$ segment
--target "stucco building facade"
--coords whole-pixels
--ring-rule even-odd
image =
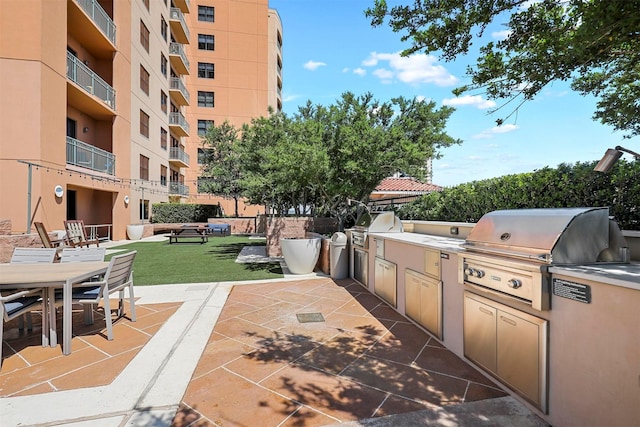
[[[282,26],[276,11],[268,8],[268,0],[2,0],[0,4],[0,144],[0,219],[12,220],[12,234],[33,232],[32,221],[42,221],[49,230],[62,229],[64,219],[81,219],[103,238],[125,239],[127,224],[149,220],[151,204],[163,202],[232,203],[197,192],[198,158],[204,126],[226,120],[238,125],[268,113],[269,105],[276,111],[281,110],[282,66]],[[245,206],[240,213],[252,215],[261,207]]]

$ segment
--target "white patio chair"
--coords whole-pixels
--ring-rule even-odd
[[[56,255],[56,248],[14,248],[14,249],[10,263],[28,263],[45,262],[52,263]]]
[[[111,309],[109,295],[119,291],[118,318],[123,316],[124,312],[124,291],[127,287],[129,291],[129,299],[131,314],[131,321],[136,321],[132,265],[138,251],[133,251],[120,255],[114,255],[111,260],[103,279],[96,282],[87,282],[74,286],[72,292],[72,300],[73,304],[98,304],[102,299],[104,310],[106,327],[107,331],[107,339],[112,340],[113,338]],[[91,311],[91,316],[90,323],[93,323],[93,311]]]
[[[61,257],[60,262],[64,263],[67,262],[80,262],[103,261],[105,256],[106,250],[104,247],[86,248],[77,247],[75,248],[63,248],[61,253]]]
[[[27,315],[34,310],[43,311],[43,288],[35,288],[37,289],[18,290],[3,292],[0,296],[0,317],[2,320],[2,325],[0,325],[0,366],[2,362],[2,345],[4,326],[5,323],[23,315]],[[45,329],[45,319],[42,315],[42,328]]]

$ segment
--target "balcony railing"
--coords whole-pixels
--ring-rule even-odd
[[[177,112],[171,112],[169,115],[169,124],[173,126],[177,125],[183,128],[188,135],[189,132],[189,125],[186,120],[184,116],[181,113]]]
[[[75,0],[88,15],[96,25],[115,46],[116,43],[116,27],[113,21],[96,0]]]
[[[186,99],[188,105],[190,102],[190,95],[183,82],[181,78],[177,77],[172,77],[170,80],[170,89],[180,91],[185,99]]]
[[[190,64],[187,58],[181,43],[171,42],[169,48],[169,54],[172,55],[178,55],[181,59],[187,71],[187,73],[190,67]]]
[[[189,163],[190,158],[188,154],[182,149],[178,147],[172,147],[170,148],[169,159],[171,160],[175,159],[178,160],[184,164],[188,165]]]
[[[103,100],[111,109],[115,109],[115,90],[99,76],[72,54],[68,52],[67,55],[67,77],[87,91],[89,93]]]
[[[184,33],[184,37],[182,41],[188,43],[189,43],[190,33],[185,20],[184,15],[180,9],[176,7],[171,7],[170,12],[170,20],[179,21],[181,25],[179,27],[173,27],[176,31],[180,31],[180,30]],[[179,35],[182,36],[182,34]]]
[[[189,195],[189,187],[182,183],[173,181],[170,181],[169,188],[169,194],[176,195],[184,196],[185,197]]]
[[[104,173],[111,175],[115,175],[115,156],[111,153],[71,137],[66,137],[66,163]]]

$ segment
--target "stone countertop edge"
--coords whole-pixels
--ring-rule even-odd
[[[640,290],[640,262],[632,262],[627,264],[623,263],[602,263],[590,265],[556,265],[550,266],[549,271],[553,274],[560,274],[565,276],[633,289]],[[415,233],[401,232],[375,232],[368,235],[370,236],[415,245],[456,253],[464,252],[466,250],[461,246],[465,241],[464,239]]]

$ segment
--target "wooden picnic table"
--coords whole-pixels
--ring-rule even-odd
[[[178,229],[172,230],[169,237],[169,243],[188,242],[198,243],[203,244],[208,242],[208,236],[204,227],[196,225],[184,225]]]

